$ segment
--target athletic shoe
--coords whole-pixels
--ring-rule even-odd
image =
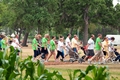
[[[89,58],[88,60],[88,64],[91,64],[91,62]]]

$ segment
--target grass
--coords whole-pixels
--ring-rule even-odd
[[[78,69],[85,70],[88,65],[86,64],[74,64],[76,65],[72,64],[75,66],[69,65],[63,65],[65,66],[57,65],[49,65],[51,66],[48,65],[45,67],[51,71],[57,70],[58,71],[62,73],[64,78],[68,80],[69,80],[68,73],[68,71],[72,71],[76,69]],[[97,65],[100,66],[109,66],[110,77],[111,79],[112,80],[112,77],[116,78],[116,80],[120,80],[120,75],[119,77],[120,73],[120,64],[114,64],[114,67],[113,64],[108,64],[110,65]],[[84,65],[84,66],[83,67],[83,65]]]

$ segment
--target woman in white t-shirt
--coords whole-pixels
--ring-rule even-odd
[[[15,35],[15,38],[12,39],[11,47],[12,46],[16,49],[18,50],[18,56],[21,49],[21,45],[19,43],[18,39],[18,35]],[[12,37],[13,37],[13,36],[12,35]]]
[[[115,57],[114,50],[114,44],[113,43],[115,39],[114,37],[111,37],[111,39],[108,44],[109,45],[109,49],[108,60],[110,58],[114,58]]]
[[[61,56],[63,61],[64,58],[63,51],[65,47],[63,41],[64,37],[63,39],[63,36],[60,36],[60,38],[58,42],[57,51],[56,61],[60,61],[59,60],[60,55]]]

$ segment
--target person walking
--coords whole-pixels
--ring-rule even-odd
[[[69,53],[69,49],[71,49],[71,44],[70,40],[71,34],[68,34],[66,40],[65,41],[66,51],[65,58]]]
[[[48,41],[50,37],[49,34],[45,34],[43,38],[42,39],[41,53],[42,53],[41,56],[41,58],[46,60],[48,55],[48,51],[47,47],[48,45]]]
[[[61,60],[63,61],[64,59],[63,51],[65,48],[65,46],[63,42],[64,41],[64,37],[62,36],[61,35],[58,42],[57,51],[56,61],[60,61],[59,60],[60,55],[62,58]]]
[[[17,50],[17,54],[18,56],[21,50],[21,46],[18,40],[19,36],[16,34],[15,36],[14,34],[11,45],[12,46]]]
[[[38,52],[37,56],[40,56],[41,52],[41,37],[43,37],[39,34],[37,34],[37,38],[38,46]]]
[[[118,52],[116,48],[115,47],[114,52],[116,56],[116,57],[114,61],[115,62],[119,60],[120,63],[120,53]]]
[[[76,35],[74,35],[73,39],[72,37],[71,43],[72,45],[71,46],[74,52],[78,52],[77,48],[78,50],[78,47],[80,47],[78,44],[77,39],[78,41],[78,36]]]
[[[102,44],[103,50],[102,48],[105,58],[109,57],[108,56],[108,38],[106,37],[104,37],[104,39],[102,43]]]
[[[114,53],[114,42],[115,38],[113,37],[111,37],[111,39],[108,44],[109,45],[109,49],[108,58],[105,60],[107,61],[109,60],[112,61],[114,60],[112,59],[116,57]]]
[[[88,59],[88,62],[91,63],[92,61],[96,59],[98,61],[99,59],[101,63],[104,63],[105,62],[104,57],[104,55],[102,49],[102,43],[101,42],[102,34],[98,34],[98,36],[96,40],[95,47],[95,53],[96,53],[92,58]]]
[[[56,53],[55,49],[56,51],[56,46],[55,42],[56,38],[55,36],[52,36],[52,39],[50,41],[50,52],[47,58],[47,62],[51,56],[54,55],[54,59],[56,59]]]
[[[7,46],[8,42],[7,36],[4,35],[2,40],[1,41],[1,47],[4,52]]]
[[[36,57],[37,57],[38,51],[38,40],[37,42],[38,36],[36,34],[35,37],[32,41],[32,48],[34,52],[34,59],[33,57],[34,61]]]
[[[86,56],[84,60],[86,60],[94,56],[94,40],[95,36],[92,34],[89,40],[88,39],[87,50]]]

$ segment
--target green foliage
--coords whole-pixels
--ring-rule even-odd
[[[51,72],[47,69],[45,69],[45,67],[43,63],[38,60],[37,62],[33,62],[32,60],[32,56],[30,56],[26,59],[24,60],[20,60],[20,58],[15,54],[17,54],[17,50],[16,50],[12,47],[9,48],[5,50],[9,50],[9,52],[4,52],[0,51],[0,79],[3,80],[27,80],[25,79],[32,80],[67,80],[65,79],[64,79],[62,74],[60,72],[56,71]],[[99,67],[92,65],[93,66],[88,66],[86,70],[85,71],[79,70],[74,70],[73,74],[70,72],[68,73],[70,80],[100,80],[98,79],[105,80],[109,80],[109,76],[108,69],[107,67]]]
[[[45,68],[44,64],[39,61],[39,60],[36,62],[32,62],[32,58],[30,55],[27,59],[20,61],[18,56],[15,54],[17,53],[15,49],[12,47],[10,47],[10,52],[6,53],[7,52],[0,52],[1,56],[0,54],[0,79],[5,80],[10,80],[14,79],[19,80],[24,80],[28,79],[33,80],[66,80],[63,77],[63,76],[60,72],[56,71],[50,72],[49,70],[45,69]],[[85,71],[79,70],[74,70],[72,75],[71,71],[70,73],[69,71],[69,76],[70,80],[100,80],[98,79],[105,80],[109,80],[109,76],[108,69],[107,67],[99,67],[92,65],[93,66],[88,66],[86,70]],[[113,76],[112,79],[115,79]]]
[[[33,80],[66,80],[62,77],[62,73],[61,75],[60,72],[57,71],[51,72],[49,70],[45,69],[45,67],[43,63],[42,63],[38,60],[37,62],[33,62],[32,60],[32,56],[30,56],[26,59],[22,61],[20,59],[17,55],[17,50],[16,50],[12,47],[11,47],[7,49],[6,48],[5,52],[0,51],[0,55],[1,53],[0,58],[0,79],[3,80],[24,80],[28,79]],[[11,52],[7,52],[8,49]]]
[[[74,70],[73,75],[70,71],[69,73],[69,76],[70,80],[109,80],[109,76],[108,69],[107,67],[99,67],[92,65],[93,66],[88,66],[86,70],[85,71],[79,70]]]

